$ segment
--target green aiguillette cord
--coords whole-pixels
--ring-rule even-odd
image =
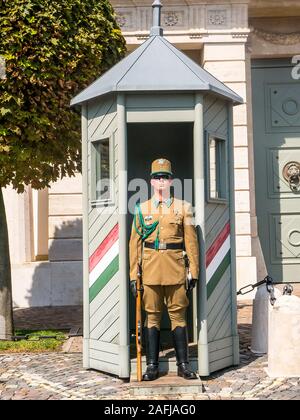
[[[159,223],[158,221],[148,225],[145,224],[142,212],[140,207],[140,203],[137,203],[135,207],[134,224],[136,232],[142,237],[142,241],[144,241],[156,228]],[[155,242],[155,249],[158,250],[159,248],[159,226],[158,226],[156,238],[154,244]],[[136,224],[136,215],[137,217],[138,215],[141,228],[140,231]]]

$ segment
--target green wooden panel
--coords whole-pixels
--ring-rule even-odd
[[[155,95],[151,94],[136,94],[138,95],[131,94],[127,95],[126,100],[126,108],[130,110],[133,109],[153,109],[157,108],[174,109],[194,109],[195,103],[194,94],[186,94],[182,93],[178,94],[160,94],[156,92]]]
[[[209,299],[219,282],[220,282],[226,271],[230,265],[231,258],[231,254],[230,250],[229,250],[223,260],[214,274],[210,280],[207,286],[207,295],[208,299]]]
[[[119,344],[120,342],[120,335],[119,333],[112,339],[110,344]]]
[[[216,96],[209,94],[208,94],[204,96],[204,118],[206,117],[208,112],[213,105],[216,104],[219,98],[216,97]]]
[[[93,331],[99,324],[106,313],[114,306],[116,301],[118,301],[119,297],[119,286],[117,280],[119,280],[117,274],[115,274],[110,283],[105,285],[105,288],[98,294],[96,298],[98,301],[98,306],[96,311],[92,315],[90,319],[90,330]],[[109,294],[109,290],[111,291]]]
[[[227,337],[219,340],[214,340],[214,341],[209,343],[209,350],[210,354],[212,352],[219,351],[219,350],[230,346],[231,344],[232,346],[232,337],[230,336]]]
[[[230,335],[231,333],[232,335],[232,328],[233,330],[232,321],[232,316],[229,320],[228,318],[227,327],[227,329],[225,324],[224,323],[222,330],[222,337],[226,337]]]
[[[231,309],[229,308],[228,307],[228,311],[225,313],[224,318],[222,323],[216,331],[213,337],[213,340],[218,340],[228,336],[230,333],[232,329],[232,322]]]
[[[101,216],[97,221],[98,227],[99,225],[99,229],[98,231],[90,241],[89,246],[89,251],[90,255],[92,255],[111,230],[118,222],[118,208],[115,208],[113,214],[109,215],[108,219],[105,216],[105,224],[102,223],[102,221]]]
[[[127,95],[126,106],[127,104],[127,122],[131,123],[160,122],[172,122],[177,121],[190,122],[194,121],[194,94],[158,94],[152,95],[142,94],[136,95]]]
[[[218,324],[221,319],[223,318],[220,318],[220,314],[224,308],[224,306],[229,299],[231,294],[230,287],[228,287],[224,290],[221,289],[223,288],[218,289],[219,291],[217,298],[212,296],[214,299],[214,305],[211,309],[209,313],[207,319],[208,327],[209,331],[217,321]],[[222,279],[220,283],[227,284],[226,277],[228,278],[228,269],[226,275],[224,276],[224,280]],[[215,295],[217,294],[216,292]]]
[[[218,205],[214,203],[207,203],[205,207],[205,222],[207,222],[207,220],[211,217],[218,207]]]
[[[110,218],[116,219],[116,217],[113,217],[115,213],[109,213],[106,207],[106,212],[103,207],[100,207],[96,209],[98,209],[99,213],[98,217],[94,220],[93,224],[90,226],[89,231],[89,238],[90,244],[94,239],[99,244],[101,241],[101,239],[99,243],[99,238],[102,238],[102,234],[101,236],[99,236],[101,229],[101,227],[106,225],[109,221]],[[110,225],[107,225],[108,230]],[[105,233],[104,238],[106,235]]]
[[[87,106],[88,114],[88,126],[90,126],[94,123],[94,119],[99,118],[99,116],[104,116],[107,112],[113,102],[113,97],[110,95],[106,95],[101,98],[101,100],[97,99],[88,102]]]
[[[89,214],[89,231],[94,228],[95,223],[97,223],[97,219],[99,219],[99,218],[104,211],[105,213],[105,209],[104,207],[100,208],[95,207],[91,207]],[[92,236],[94,236],[93,233]]]
[[[100,109],[98,114],[93,118],[89,119],[89,121],[88,134],[89,138],[94,137],[97,132],[101,131],[101,127],[105,127],[107,126],[107,122],[111,117],[113,115],[116,113],[116,103],[114,99],[112,98],[108,98],[107,100],[103,102],[103,104]]]
[[[210,369],[211,373],[229,367],[227,366],[232,366],[234,362],[233,357],[234,356],[230,356],[223,358],[211,363],[210,364]]]
[[[119,365],[119,356],[118,354],[114,354],[101,351],[91,348],[90,349],[90,356],[92,359],[96,359],[99,361],[105,361],[109,360],[111,364]]]
[[[118,153],[118,126],[116,98],[110,94],[98,100],[89,102],[89,109],[88,144],[87,148],[89,205],[88,224],[88,246],[89,258],[95,252],[111,230],[119,222],[118,205],[118,163],[119,158]],[[89,289],[89,356],[89,367],[118,375],[122,374],[123,366],[121,365],[122,351],[120,344],[120,288],[119,255],[116,255],[103,272],[99,276]],[[91,141],[106,138],[110,138],[110,164],[113,169],[111,173],[115,182],[114,203],[109,208],[101,206],[97,203],[91,206],[91,198],[95,196],[91,194],[95,187],[94,170],[91,166],[93,159]],[[101,260],[94,270],[101,266]]]
[[[231,274],[231,252],[229,250],[222,262],[218,267],[207,286],[207,318],[209,349],[209,366],[210,372],[232,365],[234,352],[232,334],[232,287],[231,283],[234,279]],[[227,103],[212,95],[206,95],[204,102],[204,128],[214,135],[225,138],[227,151],[229,141],[228,112]],[[206,203],[205,208],[205,231],[206,249],[208,249],[216,240],[230,218],[229,199],[229,188],[228,167],[225,184],[228,200],[223,203]],[[231,156],[227,155],[225,165],[229,165],[229,159]],[[234,153],[230,149],[228,153]]]
[[[228,127],[228,120],[226,120],[228,119],[224,120],[222,124],[217,128],[218,133],[220,133],[220,134],[225,136],[227,135]]]
[[[208,341],[214,341],[214,339],[217,339],[217,334],[224,326],[226,317],[231,315],[231,298],[230,296],[225,299],[223,304],[219,312],[211,324],[208,331]]]
[[[212,111],[211,113],[205,121],[205,129],[212,131],[218,132],[221,134],[225,132],[225,134],[227,133],[227,129],[226,125],[227,121],[227,109],[225,104],[223,103],[218,103],[218,106],[216,106],[212,107]],[[220,127],[223,127],[221,133]],[[225,125],[225,129],[224,131],[224,127]]]
[[[223,125],[224,121],[227,121],[227,103],[222,100],[217,100],[214,102],[209,106],[208,106],[207,110],[204,115],[204,127],[206,130],[210,130],[214,132],[217,132],[219,127]]]
[[[108,353],[114,354],[115,355],[119,353],[119,350],[118,345],[109,343],[102,342],[98,342],[100,341],[90,339],[89,342],[90,348],[95,350],[102,351]]]
[[[206,236],[206,240],[207,248],[211,247],[210,246],[229,220],[229,209],[227,205],[219,205],[215,212],[213,213],[212,217],[209,218],[206,224],[207,226]]]
[[[117,116],[116,109],[112,108],[109,113],[106,114],[102,119],[98,126],[96,127],[95,128],[94,132],[91,132],[90,137],[92,139],[96,139],[100,136],[105,135],[109,135],[114,131],[116,130],[116,118]]]
[[[101,339],[102,341],[110,343],[117,342],[117,340],[120,334],[119,335],[120,327],[120,317],[118,317],[110,326],[101,337]]]
[[[256,207],[258,223],[258,232],[267,268],[268,274],[277,282],[299,282],[300,258],[299,244],[300,240],[300,217],[299,194],[292,192],[282,173],[285,164],[291,161],[300,161],[300,90],[299,81],[292,78],[292,69],[286,60],[273,62],[269,60],[265,62],[254,63],[252,71],[254,151]]]
[[[92,301],[111,279],[118,271],[119,269],[119,256],[117,255],[102,273],[92,286],[90,289],[90,302]]]
[[[233,355],[232,346],[232,339],[230,345],[219,350],[214,351],[209,353],[209,361],[210,363],[215,362],[217,361]]]
[[[163,122],[167,123],[176,121],[177,122],[193,122],[195,114],[194,110],[185,109],[169,110],[161,108],[158,108],[154,110],[132,110],[127,112],[127,119],[128,123],[159,123]]]
[[[207,305],[207,315],[208,319],[212,316],[213,316],[214,311],[216,311],[216,307],[217,303],[223,296],[227,296],[227,294],[230,294],[231,290],[231,270],[229,265],[221,280],[214,289],[213,292],[208,300]]]
[[[106,354],[103,354],[99,356],[104,359],[106,355],[106,361],[97,359],[91,357],[90,360],[90,368],[101,371],[109,373],[116,375],[120,375],[120,365],[118,364],[114,364],[109,362],[109,359]]]
[[[97,315],[103,304],[119,285],[119,277],[117,272],[112,278],[108,284],[104,287],[98,295],[90,304],[90,314],[91,320],[90,322],[92,325],[94,316],[98,316]]]
[[[119,304],[116,304],[108,313],[107,312],[101,321],[101,322],[91,333],[90,335],[91,339],[94,339],[102,341],[101,338],[104,333],[110,328],[115,328],[115,333],[117,333],[117,328],[119,327],[118,325],[114,326],[112,325],[119,319],[120,315],[120,311]]]

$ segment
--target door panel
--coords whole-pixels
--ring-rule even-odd
[[[258,231],[268,272],[276,282],[300,282],[300,192],[292,191],[289,183],[282,173],[287,162],[300,162],[300,82],[292,78],[292,65],[287,61],[273,63],[269,60],[261,61],[253,62],[252,71],[253,130],[254,140],[255,185],[256,193],[256,209],[258,221]]]

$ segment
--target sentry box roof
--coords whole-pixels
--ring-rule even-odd
[[[190,91],[210,91],[230,100],[235,104],[243,103],[243,99],[233,91],[176,48],[163,37],[163,31],[160,25],[160,11],[161,5],[159,1],[153,4],[154,10],[154,22],[151,30],[149,39],[134,51],[105,73],[93,83],[72,99],[71,105],[77,105],[111,92],[136,92],[163,91],[167,92]]]

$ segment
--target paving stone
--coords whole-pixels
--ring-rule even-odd
[[[76,350],[71,345],[68,352],[56,352],[36,354],[0,354],[0,400],[16,400],[20,399],[35,400],[128,400],[132,399],[130,383],[100,372],[82,369],[82,337],[76,337]],[[252,307],[251,302],[239,304],[238,317],[240,341],[240,366],[217,372],[207,378],[202,379],[202,393],[196,393],[156,396],[135,396],[134,399],[139,400],[149,399],[154,400],[162,399],[166,401],[172,399],[179,400],[183,399],[192,400],[217,400],[224,399],[228,400],[285,399],[300,399],[300,379],[295,378],[287,379],[280,378],[276,379],[268,378],[265,369],[267,362],[267,356],[257,357],[249,351],[251,340],[251,325]],[[15,322],[17,328],[52,328],[75,327],[80,328],[82,320],[82,307],[70,308],[62,307],[60,308],[37,308],[26,310],[19,310],[15,312]]]

